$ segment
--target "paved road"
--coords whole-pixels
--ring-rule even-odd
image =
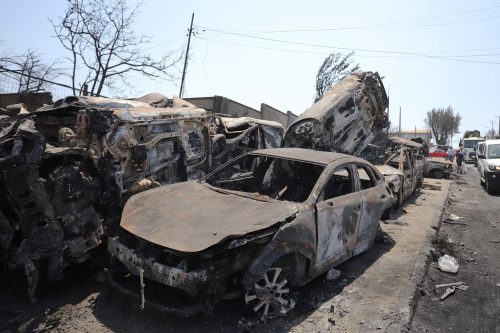
[[[435,248],[442,253],[446,253],[456,256],[459,260],[460,267],[457,275],[442,272],[437,269],[437,262],[432,262],[422,290],[423,295],[420,300],[413,318],[411,332],[500,332],[500,195],[488,195],[480,185],[477,169],[469,165],[469,172],[461,177],[462,181],[455,181],[451,189],[448,211],[448,216],[452,220],[445,220],[441,226]],[[458,290],[442,302],[439,298],[444,291],[434,292],[434,286],[439,284],[464,281],[470,288],[465,291]]]

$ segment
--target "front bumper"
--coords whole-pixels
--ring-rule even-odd
[[[192,305],[188,306],[181,307],[169,306],[148,300],[149,299],[144,299],[144,307],[147,307],[163,313],[168,313],[176,315],[183,317],[191,317],[200,314],[211,314],[213,311],[213,307],[208,303],[203,303],[199,302]],[[130,298],[137,302],[138,306],[140,303],[142,298],[141,295],[134,292],[128,288],[125,287],[116,281],[110,271],[104,269],[104,273],[100,277],[105,284],[109,285],[113,289]]]
[[[199,270],[191,272],[187,272],[179,268],[168,266],[157,262],[152,258],[144,258],[136,253],[136,251],[128,248],[124,245],[116,238],[108,238],[108,253],[117,259],[134,275],[138,275],[142,268],[144,277],[164,285],[181,290],[191,295],[197,295],[205,282],[206,284],[208,277],[208,270]]]
[[[485,170],[486,181],[488,181],[489,186],[490,186],[495,189],[500,189],[500,172],[490,171],[489,170],[487,171]]]

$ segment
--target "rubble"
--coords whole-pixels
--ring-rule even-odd
[[[333,281],[337,279],[341,276],[341,271],[333,268],[328,271],[326,276],[326,280],[331,281]]]

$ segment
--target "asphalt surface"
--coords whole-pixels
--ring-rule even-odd
[[[458,180],[453,181],[449,199],[449,204],[438,234],[438,238],[434,243],[434,260],[431,264],[421,290],[421,297],[413,317],[411,332],[500,332],[500,195],[489,195],[480,184],[478,171],[474,166],[470,165],[468,173],[460,176]],[[457,258],[460,266],[457,274],[446,273],[439,270],[436,260],[441,254],[448,254]],[[435,291],[435,285],[453,282],[462,282],[471,287],[464,291],[458,290],[443,300],[439,300],[447,288],[441,288]]]

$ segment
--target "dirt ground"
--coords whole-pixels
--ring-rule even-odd
[[[469,170],[467,174],[461,176],[461,181],[456,181],[452,186],[447,213],[439,231],[438,240],[435,244],[436,253],[435,260],[444,253],[454,256],[459,260],[460,267],[457,274],[453,274],[441,272],[438,268],[437,262],[433,260],[421,292],[422,296],[413,318],[411,332],[437,332],[441,331],[466,332],[500,332],[500,195],[490,195],[480,186],[479,175],[475,167],[469,164]],[[440,296],[444,293],[446,288],[434,291],[435,285],[461,281],[470,286],[466,291],[456,290],[454,294],[441,301]]]
[[[323,275],[306,286],[293,291],[297,306],[284,318],[280,318],[264,323],[260,322],[244,304],[243,299],[219,303],[212,316],[201,316],[187,319],[157,312],[151,309],[140,310],[135,302],[97,282],[95,277],[99,270],[87,264],[71,266],[66,272],[64,282],[41,288],[36,303],[31,305],[26,297],[23,273],[3,275],[0,281],[0,322],[17,317],[4,331],[9,332],[198,332],[313,332],[336,331],[344,332],[399,331],[410,318],[414,292],[425,264],[416,259],[423,257],[420,252],[431,228],[441,218],[441,211],[448,194],[448,181],[435,181],[431,181],[439,190],[424,189],[409,199],[403,209],[394,213],[391,220],[381,225],[383,232],[370,250],[337,267],[343,274],[336,281],[327,281]]]

